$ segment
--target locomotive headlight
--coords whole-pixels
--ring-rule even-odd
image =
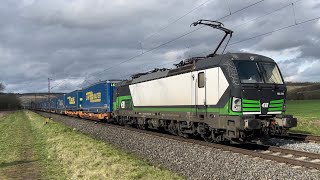
[[[232,100],[232,111],[238,112],[241,111],[241,105],[242,107],[241,103],[242,105],[241,100],[240,98],[233,97]]]

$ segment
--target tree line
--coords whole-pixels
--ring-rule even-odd
[[[20,109],[22,108],[20,99],[14,94],[12,93],[4,93],[5,87],[1,82],[0,84],[0,111],[11,110],[15,110]]]
[[[292,100],[305,100],[320,99],[320,83],[306,82],[301,82],[297,83],[287,83],[286,82],[288,89],[287,99]]]

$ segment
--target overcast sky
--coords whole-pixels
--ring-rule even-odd
[[[302,0],[290,5],[294,0],[265,0],[242,11],[236,12],[243,8],[260,1],[258,0],[132,0],[2,0],[0,6],[0,82],[5,83],[7,92],[47,92],[47,77],[52,78],[51,84],[54,92],[66,92],[78,89],[100,80],[111,79],[127,79],[134,73],[148,71],[154,68],[169,67],[181,60],[194,55],[198,56],[208,54],[217,44],[224,33],[205,27],[151,51],[147,51],[196,29],[199,27],[189,27],[191,23],[200,19],[210,19],[215,20],[232,13],[231,15],[221,20],[226,26],[235,32],[226,51],[233,52],[248,52],[261,54],[272,58],[277,61],[286,81],[320,81],[320,23],[319,19],[270,34],[239,43],[235,43],[277,29],[318,17],[320,10],[320,0]],[[127,60],[142,53],[144,54],[127,62]],[[283,9],[270,13],[282,7]]]

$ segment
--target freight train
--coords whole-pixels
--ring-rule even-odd
[[[105,121],[122,125],[128,125],[142,129],[152,129],[166,132],[187,138],[191,136],[201,136],[205,141],[212,142],[228,141],[241,143],[255,141],[261,138],[276,134],[286,134],[288,129],[297,126],[297,119],[290,115],[286,115],[286,86],[280,71],[275,61],[271,58],[256,54],[246,53],[227,53],[218,55],[216,52],[228,34],[232,37],[232,31],[223,27],[222,23],[204,20],[200,20],[192,25],[204,24],[222,30],[226,33],[219,45],[212,54],[205,57],[194,57],[181,62],[173,69],[156,69],[152,71],[133,75],[131,80],[111,80],[99,82],[81,90],[74,91],[51,101],[52,106],[48,110],[48,105],[44,102],[40,102],[35,108],[39,110],[48,111],[89,119]]]

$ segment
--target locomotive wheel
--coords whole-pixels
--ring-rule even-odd
[[[179,136],[184,138],[188,138],[188,134],[184,133],[179,130],[178,133]]]
[[[214,137],[212,132],[208,132],[210,133],[202,134],[201,136],[205,141],[211,143],[215,141],[215,137]]]
[[[178,135],[178,129],[176,123],[175,124],[172,120],[168,127],[169,128],[169,132],[174,135]]]
[[[138,124],[138,128],[144,130],[146,129],[146,126],[143,124]]]
[[[188,138],[188,134],[183,132],[180,127],[177,127],[181,125],[180,124],[176,124],[176,126],[178,130],[178,134],[179,136],[184,138]]]

